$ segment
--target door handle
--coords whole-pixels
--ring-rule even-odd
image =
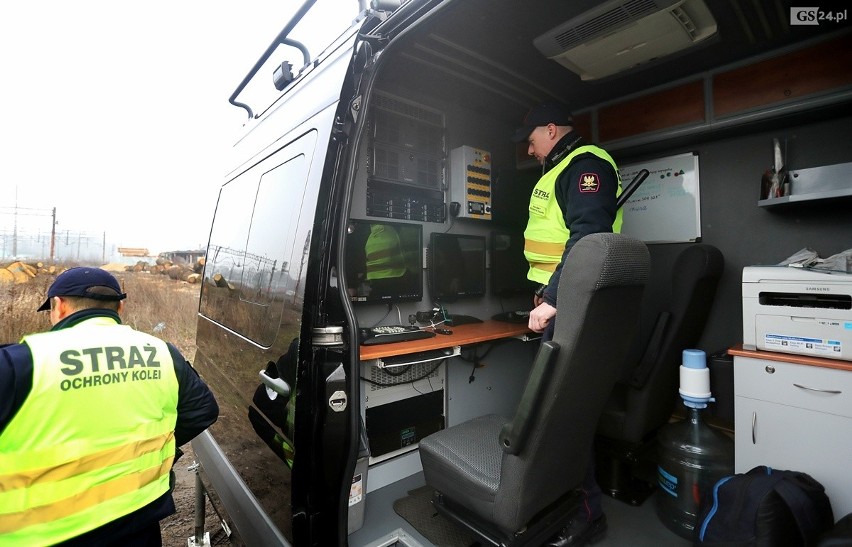
[[[273,378],[267,374],[265,370],[259,370],[259,376],[262,383],[268,388],[282,396],[289,397],[291,389],[289,385],[283,380],[279,378]]]
[[[794,383],[793,385],[798,388],[809,391],[831,394],[840,394],[843,392],[839,390],[829,390],[825,389],[813,388]]]
[[[752,418],[752,443],[756,445],[756,418],[757,416],[756,411],[753,411]]]

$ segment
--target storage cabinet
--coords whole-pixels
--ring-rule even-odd
[[[728,66],[704,74],[700,79],[674,82],[621,99],[602,104],[576,116],[576,129],[588,139],[601,143],[610,151],[624,149],[666,139],[680,140],[686,136],[702,134],[710,130],[773,119],[781,115],[846,103],[852,81],[852,71],[838,68],[851,66],[852,60],[852,34],[846,34],[769,58],[756,58],[744,65]],[[518,148],[523,160],[526,146]]]
[[[735,472],[741,473],[759,465],[805,472],[823,484],[831,501],[836,520],[852,511],[852,362],[822,363],[828,360],[734,349],[735,421]]]

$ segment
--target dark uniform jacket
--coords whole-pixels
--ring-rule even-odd
[[[572,247],[585,235],[602,232],[612,232],[612,227],[617,214],[616,199],[619,178],[609,163],[590,153],[584,153],[574,158],[567,168],[558,176],[555,187],[555,195],[563,215],[565,224],[570,232],[562,257],[551,277],[543,295],[544,300],[552,306],[556,306],[558,284],[566,258]],[[558,164],[563,158],[577,148],[586,144],[581,137],[572,131],[560,139],[545,159],[544,172],[548,171]],[[600,182],[600,190],[596,192],[580,192],[583,174],[596,173]]]

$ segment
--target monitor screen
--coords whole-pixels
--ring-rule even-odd
[[[535,186],[541,175],[541,170],[539,168],[520,171],[509,169],[499,169],[492,190],[492,218],[496,226],[508,229],[522,229],[526,227],[529,216],[530,197]]]
[[[539,285],[526,277],[530,266],[523,254],[524,240],[522,231],[495,230],[491,232],[491,266],[492,294],[497,296],[519,294],[525,293],[531,295]]]
[[[349,297],[352,302],[387,302],[418,301],[422,300],[423,286],[422,250],[423,246],[422,225],[386,221],[351,219],[348,226],[345,257],[345,272]]]
[[[458,298],[484,295],[486,291],[486,240],[485,236],[440,233],[434,232],[431,236],[429,252],[429,280],[431,297],[437,302],[444,301],[452,301]]]

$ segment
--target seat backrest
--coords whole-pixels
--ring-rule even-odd
[[[555,360],[548,365],[548,359],[537,359],[534,366],[550,366],[546,374],[534,370],[522,396],[517,421],[532,412],[536,419],[529,420],[523,447],[514,455],[510,449],[503,452],[499,489],[495,505],[501,514],[498,520],[522,523],[580,483],[586,470],[599,414],[612,389],[638,326],[642,296],[649,269],[648,248],[640,241],[625,235],[604,233],[586,236],[575,245],[568,256],[558,290],[558,311],[553,341],[559,348]],[[542,377],[548,378],[544,383],[533,381]]]
[[[613,396],[623,399],[611,407],[618,410],[617,425],[612,423],[609,416],[605,416],[600,429],[601,434],[635,443],[668,421],[677,399],[679,379],[679,367],[683,350],[696,347],[704,330],[715,296],[718,283],[723,271],[724,261],[722,254],[716,247],[706,244],[694,244],[679,253],[669,274],[670,290],[665,298],[651,302],[646,298],[643,302],[643,320],[653,322],[653,330],[645,345],[641,358],[634,365],[627,380],[616,387]]]

